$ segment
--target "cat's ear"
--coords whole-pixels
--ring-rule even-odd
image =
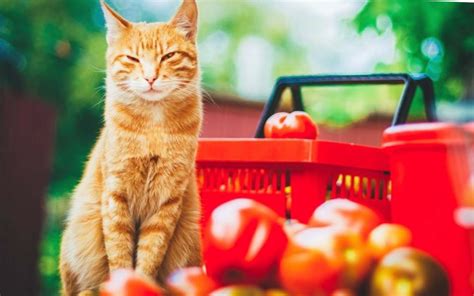
[[[170,23],[177,28],[177,30],[186,36],[190,40],[194,42],[196,38],[197,32],[197,27],[198,11],[197,6],[195,0],[183,0],[183,1],[177,12],[173,18]]]
[[[107,29],[107,43],[110,44],[117,40],[124,31],[131,26],[131,23],[121,16],[107,4],[104,0],[100,0],[101,5],[105,18],[106,25]]]

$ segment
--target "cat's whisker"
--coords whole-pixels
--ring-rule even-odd
[[[100,73],[107,73],[107,70],[105,68],[101,68],[92,64],[89,64],[89,66],[95,71],[93,72]]]
[[[208,91],[204,88],[201,89],[203,101],[207,101],[215,105],[217,105],[217,104],[214,99],[212,95],[211,95],[209,91]]]
[[[105,91],[106,90],[106,86],[105,85],[102,85],[98,86],[95,88],[96,92],[103,91],[101,90]]]
[[[216,103],[211,94],[204,88],[200,88],[201,92],[203,101],[207,101],[211,103],[216,105]],[[190,90],[186,88],[185,88],[178,90],[186,95],[194,95],[195,93],[195,91],[194,90]],[[187,84],[180,83],[179,86],[187,86],[189,85],[194,86],[197,84],[195,83],[191,84],[189,83],[185,83]]]
[[[180,88],[182,89],[177,90],[177,93],[179,93],[186,96],[195,96],[196,92],[194,90],[190,90],[185,88]]]
[[[129,84],[131,83],[129,82],[123,81],[121,82],[117,82],[116,85],[120,88],[125,91],[131,91],[131,86],[134,86]]]
[[[91,106],[91,110],[92,109],[105,102],[105,95],[103,95],[98,101],[98,102]]]
[[[98,102],[91,106],[92,109],[96,107],[105,101],[106,90],[106,86],[105,85],[101,85],[95,88],[94,96],[100,94],[100,98],[99,98]]]

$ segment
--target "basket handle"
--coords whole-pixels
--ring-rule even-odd
[[[403,84],[405,85],[398,105],[392,120],[391,126],[402,124],[407,121],[409,110],[413,100],[417,86],[422,90],[426,117],[429,122],[437,121],[436,120],[433,82],[427,75],[423,74],[416,75],[412,74],[399,73],[401,74],[379,74],[357,75],[325,75],[303,76],[290,76],[280,77],[277,81],[273,89],[272,93],[263,110],[256,132],[256,138],[263,138],[264,125],[266,121],[276,110],[280,102],[282,93],[286,88],[290,88],[292,94],[293,106],[295,111],[304,111],[301,90],[301,86],[318,86],[341,85],[382,85]]]

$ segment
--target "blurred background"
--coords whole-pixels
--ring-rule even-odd
[[[439,113],[442,119],[462,121],[473,120],[474,78],[474,4],[402,0],[396,1],[366,1],[256,0],[200,0],[198,4],[200,11],[199,46],[203,85],[205,89],[205,120],[202,137],[253,137],[260,113],[277,77],[284,75],[321,74],[350,74],[384,72],[424,72],[434,80]],[[56,295],[59,289],[58,262],[59,242],[70,193],[81,176],[84,163],[102,125],[105,53],[104,23],[98,0],[1,0],[0,5],[0,95],[5,102],[30,101],[36,104],[53,106],[55,113],[54,147],[45,150],[54,151],[45,205],[45,220],[39,231],[41,236],[38,265],[41,274],[40,295]],[[389,124],[402,90],[402,86],[353,86],[303,89],[303,99],[307,110],[320,126],[322,138],[371,145],[379,145],[381,132]],[[179,5],[180,0],[108,0],[110,4],[130,21],[167,21]],[[423,120],[423,101],[418,94],[410,111],[410,121]],[[35,116],[42,112],[36,111],[25,117],[32,118],[32,129],[42,122],[54,122],[52,112],[46,111],[44,119]],[[31,131],[33,140],[45,141],[40,132]],[[281,109],[290,109],[284,101]]]

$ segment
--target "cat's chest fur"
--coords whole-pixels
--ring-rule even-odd
[[[156,132],[148,135],[129,137],[114,137],[110,142],[109,147],[114,147],[109,152],[108,158],[109,174],[113,171],[120,174],[120,186],[127,196],[130,212],[135,221],[140,221],[159,210],[164,197],[172,196],[178,183],[187,181],[194,167],[195,139],[188,137],[183,137]]]
[[[126,183],[130,211],[134,220],[138,221],[143,220],[147,216],[158,210],[161,200],[161,195],[168,191],[166,181],[165,183],[166,166],[171,164],[168,163],[158,155],[153,155],[146,157],[141,157],[127,160],[130,165],[129,174],[129,178],[124,180]]]

